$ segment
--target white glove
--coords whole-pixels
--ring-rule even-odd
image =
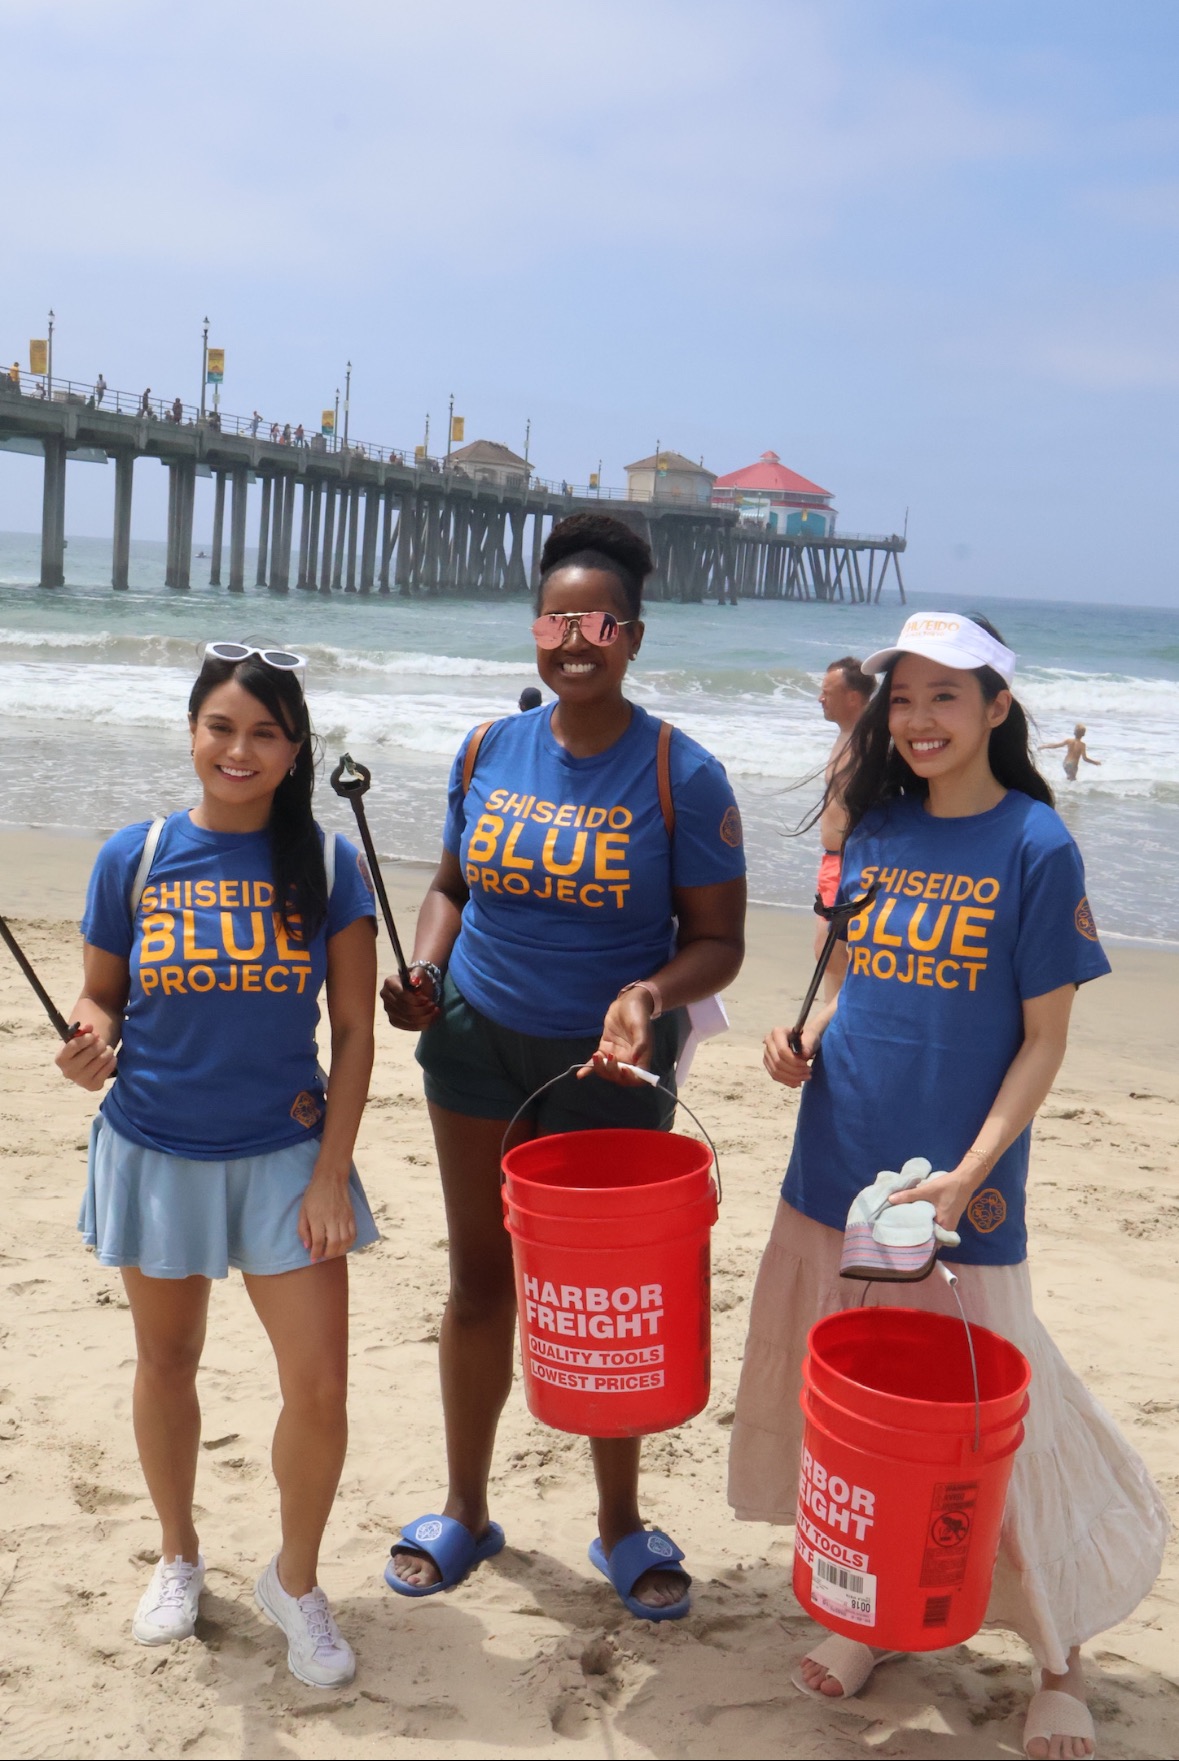
[[[885,1170],[878,1173],[872,1186],[861,1189],[848,1212],[848,1226],[854,1223],[871,1225],[873,1238],[883,1245],[907,1246],[920,1244],[933,1239],[943,1245],[960,1246],[960,1235],[936,1224],[934,1205],[924,1200],[901,1206],[892,1206],[887,1201],[893,1193],[911,1188],[930,1178],[934,1171],[928,1159],[918,1157],[907,1160],[899,1172]]]

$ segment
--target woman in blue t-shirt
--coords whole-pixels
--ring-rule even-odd
[[[538,672],[558,700],[475,731],[455,758],[441,862],[419,914],[411,991],[389,978],[381,995],[394,1026],[423,1032],[418,1050],[438,1153],[448,1221],[451,1285],[441,1330],[441,1366],[450,1487],[443,1511],[403,1528],[385,1575],[398,1593],[423,1596],[451,1586],[503,1545],[503,1530],[489,1520],[487,1489],[498,1418],[511,1387],[516,1314],[511,1252],[499,1198],[504,1129],[540,1087],[575,1063],[611,1080],[557,1081],[511,1130],[511,1143],[550,1133],[609,1126],[667,1129],[673,1106],[617,1066],[639,1064],[673,1085],[686,1005],[714,994],[737,974],[743,954],[744,867],[739,813],[721,765],[694,742],[662,725],[623,695],[626,672],[642,643],[641,591],[653,563],[648,545],[617,519],[580,514],[556,525],[544,549],[535,624]],[[671,1539],[643,1526],[638,1503],[639,1439],[593,1440],[599,1529],[589,1555],[636,1617],[661,1621],[687,1613],[689,1580]]]
[[[839,1277],[844,1227],[851,1202],[879,1173],[923,1156],[937,1172],[887,1202],[929,1201],[938,1226],[960,1241],[940,1250],[955,1267],[967,1316],[1012,1340],[1032,1363],[1031,1409],[1011,1483],[988,1619],[1012,1628],[1028,1641],[1044,1674],[1025,1725],[1026,1754],[1083,1757],[1094,1752],[1078,1651],[1081,1643],[1129,1615],[1158,1573],[1168,1522],[1143,1465],[1062,1359],[1033,1312],[1027,1264],[1024,1205],[1031,1123],[1060,1069],[1076,987],[1109,971],[1087,900],[1081,858],[1029,753],[1027,718],[1011,691],[1016,659],[984,620],[931,612],[910,617],[896,645],[864,663],[884,679],[853,735],[840,787],[850,817],[841,897],[851,899],[876,882],[876,900],[849,925],[847,972],[837,997],[813,1018],[797,1056],[783,1027],[767,1035],[764,1062],[772,1079],[804,1090],[783,1195],[756,1286],[732,1440],[729,1494],[739,1518],[794,1523],[801,1425],[798,1397],[807,1330],[821,1315],[859,1302],[866,1286]],[[833,1635],[802,1660],[794,1680],[805,1691],[835,1697],[857,1693],[881,1657],[867,1645]],[[872,1284],[867,1299],[954,1312],[946,1283]]]
[[[317,1581],[318,1550],[342,1468],[347,1435],[347,1252],[378,1238],[351,1158],[371,1071],[376,972],[374,900],[356,851],[341,838],[327,843],[312,814],[312,733],[301,684],[302,660],[282,651],[211,643],[188,703],[193,759],[202,799],[191,811],[127,827],[102,846],[91,878],[84,917],[84,987],[73,1013],[81,1028],[56,1057],[64,1076],[95,1093],[111,1082],[91,1135],[88,1185],[79,1226],[102,1264],[121,1268],[137,1338],[134,1420],[141,1465],[162,1527],[161,1557],[131,1627],[140,1644],[163,1644],[192,1634],[205,1572],[192,1510],[201,1420],[196,1388],[212,1280],[238,1267],[276,1355],[283,1400],[272,1453],[281,1496],[282,1546],[254,1586],[257,1606],[285,1632],[291,1672],[313,1686],[338,1686],[351,1679],[356,1665]],[[317,998],[326,980],[332,1046],[330,1101],[316,1059]]]

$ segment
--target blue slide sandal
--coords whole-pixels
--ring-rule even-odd
[[[690,1611],[690,1595],[688,1591],[676,1602],[660,1607],[654,1607],[640,1601],[632,1593],[635,1584],[645,1573],[654,1570],[676,1570],[686,1555],[662,1530],[638,1530],[619,1541],[608,1557],[600,1539],[596,1536],[588,1551],[590,1562],[610,1581],[624,1606],[635,1618],[651,1621],[682,1619]],[[691,1577],[685,1572],[683,1576],[691,1583]]]
[[[424,1597],[455,1588],[481,1563],[499,1553],[505,1545],[505,1535],[501,1526],[493,1522],[489,1524],[487,1533],[480,1539],[456,1519],[429,1514],[404,1527],[399,1541],[391,1549],[391,1554],[410,1552],[420,1554],[431,1561],[440,1572],[440,1581],[434,1585],[422,1586],[408,1584],[395,1574],[391,1558],[384,1571],[385,1583],[396,1593],[409,1597]]]

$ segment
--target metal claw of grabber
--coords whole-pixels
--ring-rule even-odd
[[[354,760],[345,752],[330,775],[330,783],[336,793],[350,802],[355,816],[375,889],[395,956],[400,981],[404,989],[410,989],[409,972],[396,928],[363,804],[363,797],[371,785],[371,771]]]
[[[820,895],[815,895],[814,912],[827,920],[828,926],[827,934],[797,1020],[787,1036],[789,1046],[796,1056],[802,1056],[802,1031],[816,997],[840,932],[855,918],[872,905],[880,887],[879,881],[873,881],[865,893],[855,899],[829,906],[824,904]]]

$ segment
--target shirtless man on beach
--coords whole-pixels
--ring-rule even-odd
[[[1076,780],[1080,761],[1099,766],[1101,762],[1090,757],[1087,752],[1084,738],[1086,731],[1085,725],[1078,723],[1075,727],[1073,736],[1062,741],[1044,744],[1042,750],[1065,749],[1063,767],[1066,778],[1071,781]]]
[[[846,817],[837,789],[831,787],[849,739],[873,692],[875,681],[862,671],[859,660],[846,656],[827,667],[818,700],[825,720],[835,723],[839,730],[827,763],[825,777],[830,794],[818,824],[823,853],[816,887],[825,905],[834,905],[839,887],[843,843],[846,832]],[[828,999],[837,993],[846,967],[846,945],[837,941],[824,979]],[[815,953],[817,959],[827,935],[826,920],[817,919],[815,935]]]

